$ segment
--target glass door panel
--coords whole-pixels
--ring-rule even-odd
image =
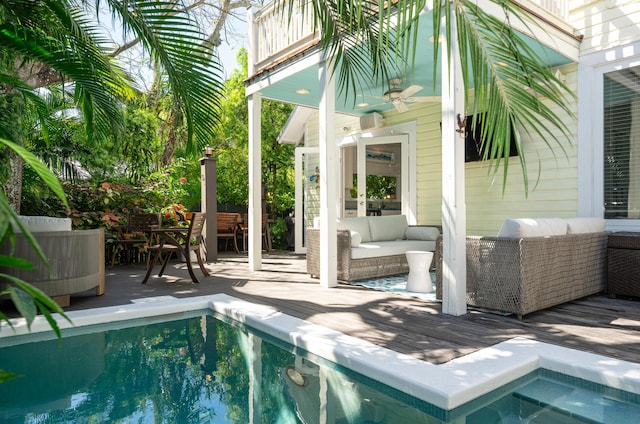
[[[361,138],[358,142],[357,151],[357,172],[353,174],[353,185],[352,194],[357,200],[357,216],[374,215],[389,215],[406,213],[408,209],[408,159],[406,153],[408,139],[407,135],[395,135],[393,136]]]

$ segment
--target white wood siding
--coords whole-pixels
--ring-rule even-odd
[[[570,133],[570,138],[563,137],[559,131],[554,131],[563,146],[561,147],[550,137],[543,138],[534,133],[529,133],[526,128],[518,128],[523,142],[529,183],[529,194],[525,195],[523,172],[517,157],[510,157],[507,178],[507,184],[503,195],[503,166],[499,169],[492,184],[487,164],[479,163],[467,163],[466,168],[467,231],[470,235],[496,235],[505,218],[542,217],[569,217],[577,215],[577,122],[557,109],[557,115],[566,115],[564,119]],[[562,69],[569,87],[575,90],[577,82],[576,66],[572,65]],[[577,114],[577,102],[568,100],[572,105],[572,110]],[[552,147],[547,146],[545,139]]]
[[[581,44],[581,56],[623,45],[638,39],[640,31],[640,2],[636,0],[597,0],[593,1],[573,0],[570,6],[569,18],[570,22],[584,38]]]
[[[495,235],[505,219],[511,217],[568,217],[577,215],[577,151],[576,138],[577,126],[575,119],[565,118],[571,135],[569,140],[559,136],[566,153],[551,139],[551,149],[540,136],[534,138],[524,129],[520,128],[526,155],[529,184],[529,195],[525,196],[522,171],[517,157],[510,158],[506,189],[503,196],[502,166],[493,181],[486,163],[466,163],[466,187],[467,233],[471,235]],[[441,224],[442,185],[441,180],[441,134],[440,130],[441,112],[439,104],[412,105],[407,112],[400,114],[393,112],[385,114],[385,126],[416,120],[418,130],[416,183],[417,182],[417,216],[419,224]],[[571,65],[561,69],[567,78],[566,82],[572,90],[576,88],[577,66]],[[573,110],[577,112],[577,103],[569,98]],[[538,170],[541,176],[538,182]]]

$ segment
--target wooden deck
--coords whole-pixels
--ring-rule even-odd
[[[176,264],[160,279],[153,274],[146,286],[139,284],[144,275],[144,266],[126,266],[107,269],[106,290],[104,296],[96,296],[92,293],[72,298],[69,310],[74,310],[125,304],[136,298],[168,295],[183,297],[223,293],[252,302],[271,306],[283,312],[309,321],[433,363],[441,363],[517,336],[523,337],[640,363],[640,301],[610,299],[605,296],[597,296],[566,304],[526,316],[522,319],[474,310],[459,318],[441,314],[440,304],[348,285],[325,289],[307,275],[304,258],[287,253],[276,253],[263,256],[263,271],[250,273],[245,255],[222,256],[217,263],[208,264],[212,277],[202,279],[199,285],[191,283],[184,264]]]

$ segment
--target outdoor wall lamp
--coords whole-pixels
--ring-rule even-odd
[[[209,145],[207,145],[203,150],[204,154],[207,158],[211,157],[213,154],[213,148]]]

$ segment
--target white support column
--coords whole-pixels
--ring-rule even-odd
[[[319,152],[320,190],[320,282],[321,286],[328,288],[337,286],[337,236],[336,227],[339,171],[338,164],[338,157],[335,133],[335,82],[331,75],[331,64],[326,59],[319,64],[319,87],[320,91],[319,116],[319,140],[320,148]]]
[[[464,156],[464,135],[457,132],[458,115],[463,120],[465,115],[464,94],[454,12],[452,12],[451,46],[446,46],[446,36],[443,36],[442,57],[442,183],[443,266],[442,270],[443,294],[442,313],[458,316],[466,313],[466,218]],[[445,31],[443,18],[442,34]]]
[[[262,190],[261,181],[261,115],[262,97],[260,93],[256,93],[249,96],[248,101],[249,135],[249,203],[248,208],[249,230],[248,259],[250,271],[258,271],[262,269],[262,246],[261,237],[262,213],[261,194]]]
[[[249,392],[248,396],[249,422],[251,424],[261,424],[262,404],[262,387],[263,383],[262,378],[262,359],[261,348],[262,340],[257,336],[250,333],[248,336],[248,340],[251,354],[249,373]]]

